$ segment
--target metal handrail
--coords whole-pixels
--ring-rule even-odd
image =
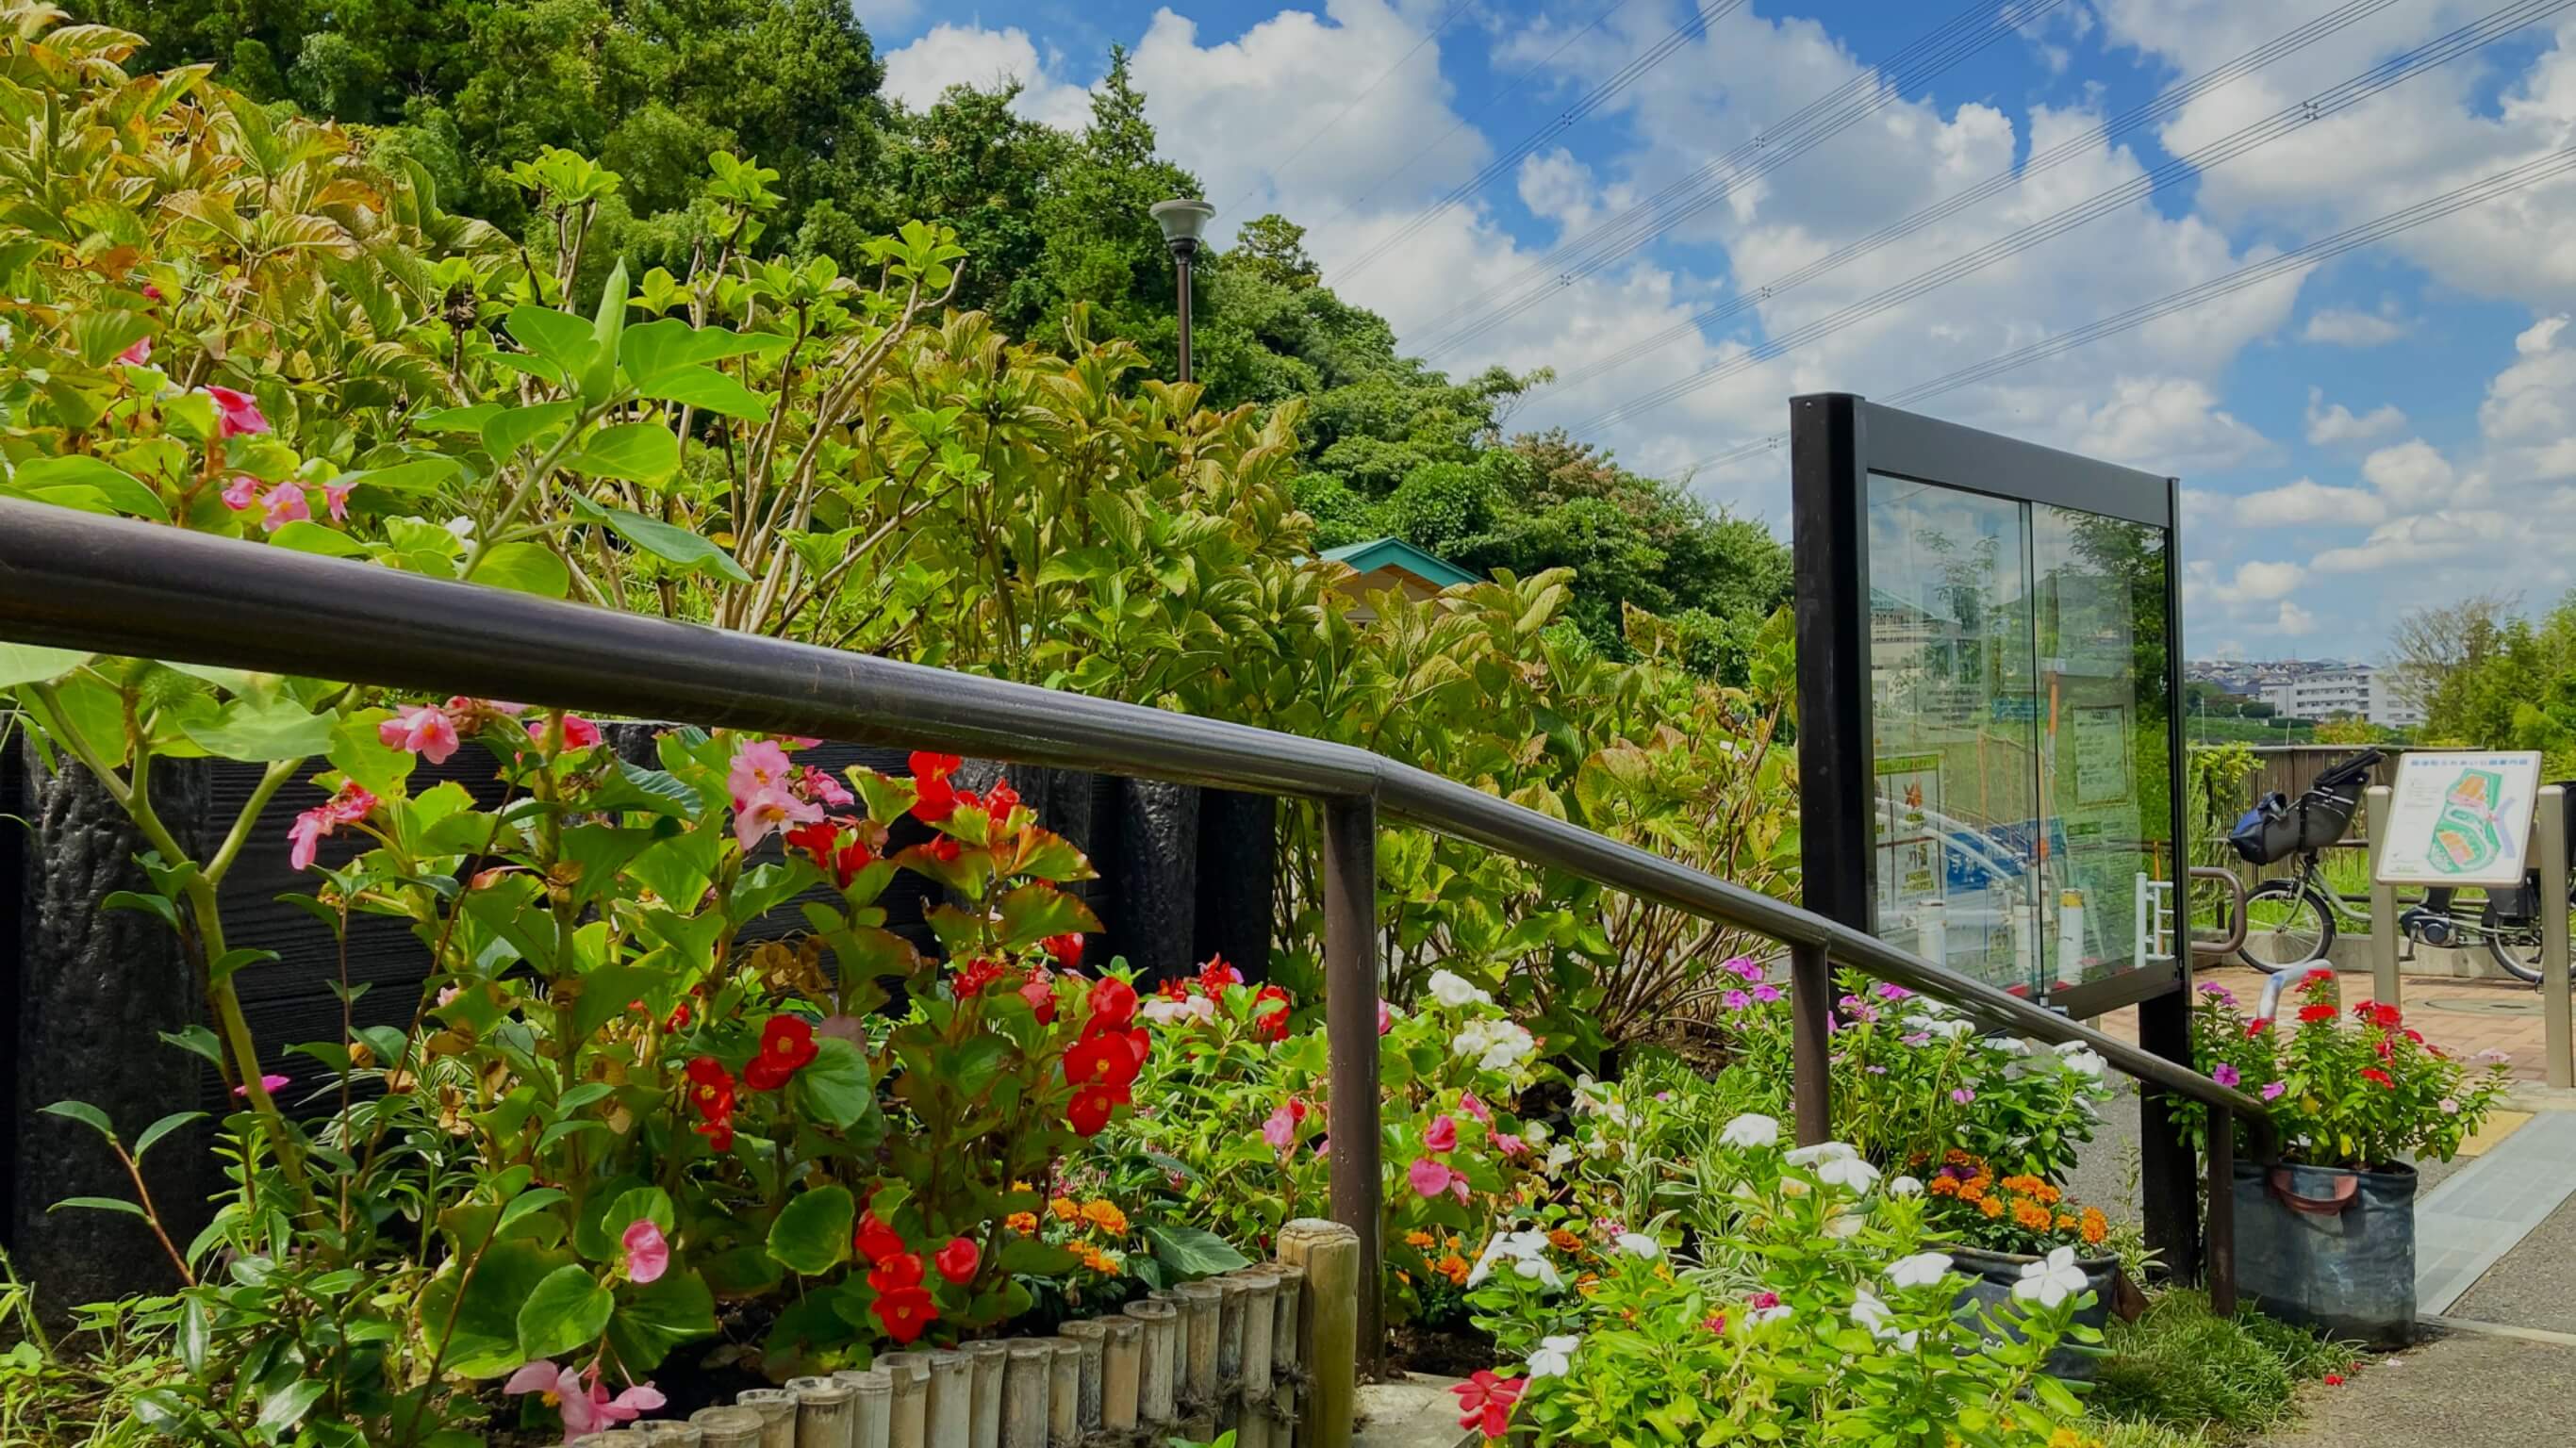
[[[2249,924],[2250,898],[2243,881],[2234,871],[2223,867],[2188,866],[2187,877],[2192,880],[2215,880],[2227,884],[2234,898],[2227,916],[2231,922],[2231,933],[2221,940],[2210,940],[2188,934],[2188,897],[2184,903],[2184,930],[2193,954],[2214,957],[2223,957],[2234,953],[2245,944]]]
[[[561,707],[882,745],[935,744],[984,757],[1315,799],[1325,803],[1326,1017],[1336,1099],[1375,1102],[1374,828],[1379,806],[1399,819],[1789,944],[1798,1009],[1800,1126],[1810,1136],[1822,1120],[1829,962],[1947,1001],[1983,1025],[2059,1044],[2080,1043],[2138,1080],[2210,1107],[2214,1144],[2232,1113],[2267,1133],[2270,1114],[2260,1102],[2184,1066],[1816,914],[1362,748],[795,642],[599,608],[29,502],[0,499],[0,637],[23,642]],[[1364,1271],[1377,1263],[1378,1133],[1335,1131],[1335,1215],[1363,1230]],[[2213,1193],[2213,1240],[2224,1207]]]

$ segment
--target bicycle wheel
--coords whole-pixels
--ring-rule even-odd
[[[2324,961],[2336,937],[2335,918],[2325,902],[2293,878],[2268,881],[2248,893],[2246,938],[2237,955],[2246,965],[2270,973],[2305,968]]]
[[[2542,980],[2541,961],[2543,950],[2541,927],[2536,920],[2509,924],[2500,922],[2491,903],[2481,914],[2481,930],[2491,957],[2501,970],[2527,983],[2537,984]]]

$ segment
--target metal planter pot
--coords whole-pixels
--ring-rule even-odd
[[[2414,1201],[2418,1177],[2410,1167],[2373,1171],[2238,1161],[2234,1173],[2237,1275],[2240,1292],[2266,1312],[2376,1347],[2397,1348],[2412,1342],[2416,1326]]]
[[[1946,1246],[1955,1270],[1972,1279],[1957,1295],[1954,1311],[1964,1321],[1979,1323],[1981,1306],[2002,1308],[2011,1301],[2012,1286],[2022,1279],[2024,1267],[2042,1259],[2027,1255],[1997,1252],[1966,1246]],[[2092,1303],[2076,1312],[2075,1321],[2101,1332],[2110,1319],[2118,1261],[2112,1257],[2078,1259],[2076,1265],[2084,1271]],[[2044,1370],[2060,1380],[2089,1383],[2095,1377],[2097,1354],[2080,1345],[2066,1342],[2050,1352]]]

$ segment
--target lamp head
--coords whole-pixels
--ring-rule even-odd
[[[1160,227],[1167,243],[1177,258],[1189,259],[1199,247],[1206,224],[1217,209],[1203,199],[1175,198],[1154,204],[1149,211]]]

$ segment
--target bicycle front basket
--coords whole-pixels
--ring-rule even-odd
[[[2342,840],[2360,801],[2361,789],[2357,784],[2345,789],[2312,789],[2302,796],[2297,805],[2299,823],[2297,851],[2313,853],[2330,848]]]
[[[2229,843],[2244,860],[2253,865],[2270,865],[2300,850],[2301,816],[2284,794],[2271,793],[2258,800],[2255,807],[2240,818],[2229,835]]]

